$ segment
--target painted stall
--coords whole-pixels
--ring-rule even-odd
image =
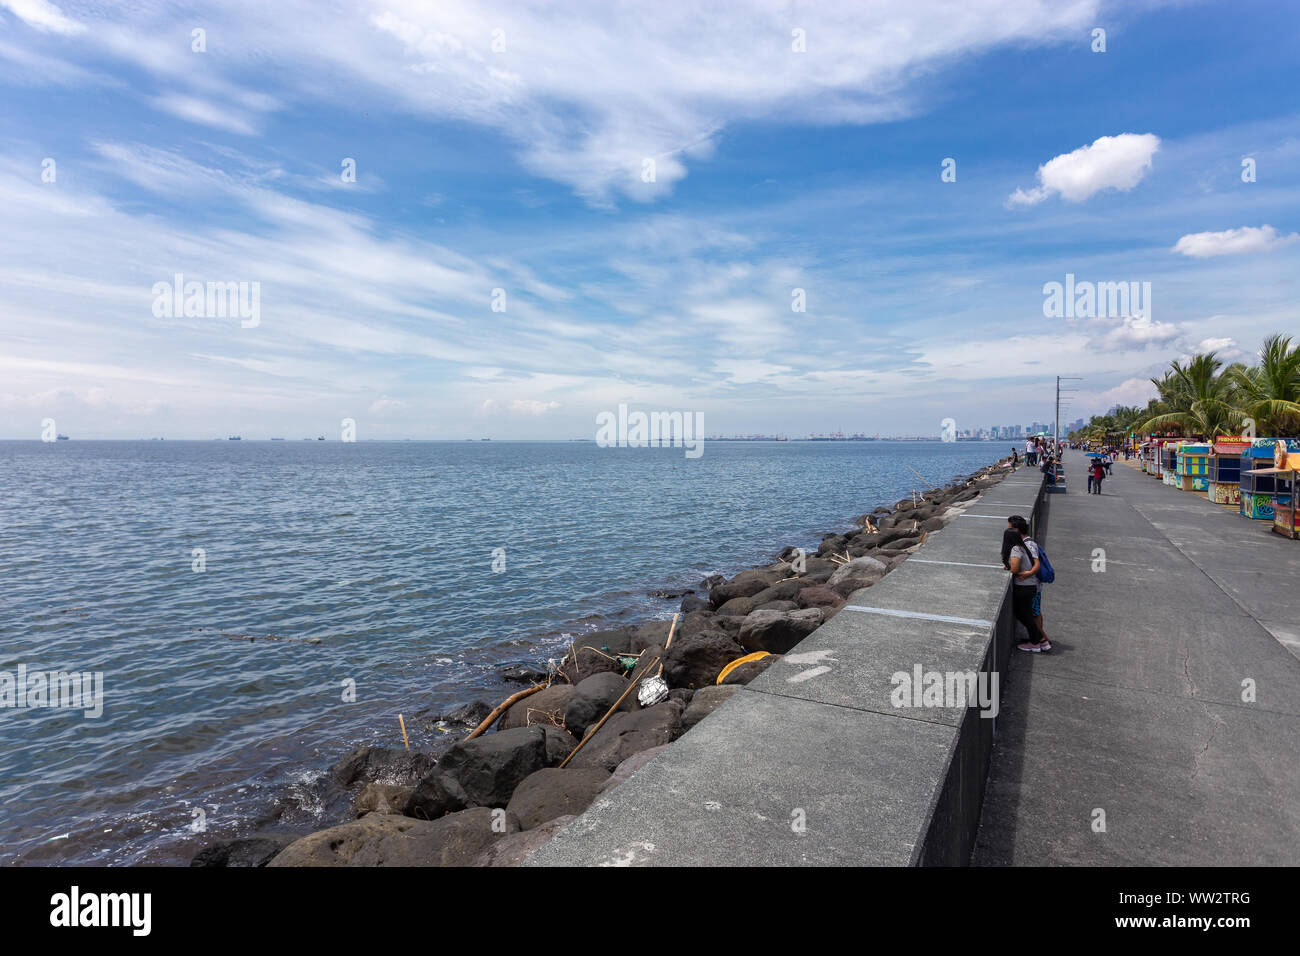
[[[1216,503],[1236,507],[1240,506],[1240,476],[1243,453],[1251,447],[1251,440],[1243,436],[1216,436],[1209,460],[1208,499]]]
[[[1177,456],[1178,450],[1182,443],[1182,439],[1172,439],[1164,441],[1160,450],[1160,465],[1159,476],[1164,484],[1174,487],[1180,487],[1181,483],[1177,471]]]
[[[1177,446],[1175,469],[1175,485],[1185,491],[1208,492],[1208,465],[1211,448],[1209,443],[1188,441]]]
[[[1262,463],[1249,473],[1254,480],[1272,480],[1274,489],[1272,496],[1273,512],[1271,530],[1294,540],[1300,537],[1300,520],[1298,514],[1296,495],[1297,473],[1300,469],[1300,441],[1292,439],[1264,440],[1257,441],[1273,441],[1273,456],[1271,462],[1261,457],[1254,459]]]
[[[1278,439],[1266,438],[1255,438],[1248,449],[1243,450],[1240,468],[1240,513],[1245,517],[1257,520],[1274,521],[1274,499],[1277,489],[1277,472],[1273,465]]]

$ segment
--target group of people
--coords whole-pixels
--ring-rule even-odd
[[[1044,568],[1042,548],[1029,536],[1030,529],[1027,520],[1018,514],[1008,517],[1002,543],[1002,563],[1013,575],[1013,615],[1025,628],[1029,639],[1017,645],[1019,650],[1034,653],[1052,650],[1052,646],[1043,628],[1042,603],[1042,580],[1040,576]]]
[[[1099,457],[1094,457],[1089,460],[1088,471],[1088,483],[1087,487],[1088,493],[1101,494],[1102,481],[1111,474],[1111,470],[1115,459],[1115,451],[1108,448],[1099,453]]]
[[[1049,444],[1043,437],[1033,437],[1026,439],[1024,448],[1026,464],[1031,466],[1038,465],[1049,452]]]

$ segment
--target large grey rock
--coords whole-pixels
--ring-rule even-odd
[[[600,767],[612,772],[624,760],[638,752],[669,743],[680,733],[683,708],[681,701],[670,699],[652,707],[633,713],[616,713],[570,762],[571,768]]]
[[[665,750],[668,745],[664,744],[637,753],[620,762],[609,778],[601,791],[602,796],[621,784]]]
[[[844,597],[830,588],[819,585],[802,589],[797,595],[796,602],[800,608],[830,608],[837,607],[844,603]]]
[[[884,563],[870,556],[858,557],[843,565],[834,572],[827,583],[832,588],[843,580],[850,578],[864,578],[877,580],[887,572],[888,568]]]
[[[741,572],[729,581],[714,587],[710,590],[710,602],[715,607],[719,607],[728,601],[738,597],[749,597],[767,588],[782,576],[780,572],[760,569],[754,569]]]
[[[750,652],[765,651],[776,654],[784,654],[823,623],[824,615],[819,607],[793,611],[758,610],[746,617],[742,626],[739,637],[740,643],[745,650]]]
[[[533,773],[518,786],[507,807],[508,811],[516,816],[523,831],[532,829],[560,816],[580,814],[601,791],[611,774],[602,767],[586,768],[544,768]]]
[[[575,689],[564,712],[564,727],[579,740],[585,735],[589,727],[600,719],[615,704],[628,688],[630,680],[614,673],[600,673],[584,679]],[[639,707],[635,693],[630,693],[620,705],[620,710],[631,711]]]
[[[332,768],[333,779],[341,786],[347,787],[359,782],[363,783],[378,782],[399,785],[410,785],[427,775],[436,763],[434,754],[421,751],[371,746],[362,746],[350,752]]]
[[[663,659],[663,675],[671,687],[698,688],[714,684],[719,673],[726,664],[744,655],[744,648],[731,635],[720,630],[685,635],[675,640]]]
[[[370,813],[391,814],[402,814],[414,788],[388,784],[372,783],[365,786],[354,802],[354,816],[360,818]]]
[[[575,688],[568,684],[556,683],[538,692],[530,695],[513,704],[500,719],[498,729],[505,730],[537,724],[549,723],[553,725],[563,723],[565,711],[575,692]]]
[[[443,756],[439,763],[415,788],[404,809],[406,814],[424,819],[435,819],[447,813],[473,807],[505,807],[518,784],[530,774],[548,765],[547,731],[555,728],[532,726],[502,731],[455,744]]]
[[[736,691],[737,687],[724,685],[700,688],[692,698],[682,717],[682,732],[688,731],[729,699]]]
[[[593,674],[607,671],[621,671],[621,664],[610,658],[631,652],[635,628],[628,627],[588,634],[574,641],[572,651],[567,653],[559,668],[562,675],[573,685]]]
[[[470,865],[477,867],[502,867],[517,866],[532,853],[549,841],[552,837],[577,817],[570,815],[556,818],[531,829],[508,834],[488,846]]]
[[[360,820],[313,833],[294,842],[270,861],[270,867],[331,866],[372,866],[440,867],[469,865],[489,846],[507,834],[518,830],[517,822],[504,811],[479,807],[462,811],[431,821],[420,821],[408,817],[372,814]]]

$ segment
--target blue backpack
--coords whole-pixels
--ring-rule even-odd
[[[1048,584],[1053,583],[1055,579],[1055,572],[1047,556],[1044,548],[1038,543],[1038,555],[1040,563],[1040,568],[1037,575],[1041,583]]]

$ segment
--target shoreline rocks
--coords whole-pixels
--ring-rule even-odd
[[[550,684],[510,706],[487,734],[453,743],[441,754],[368,746],[349,751],[330,771],[334,785],[357,790],[351,809],[356,819],[301,837],[262,835],[214,843],[195,854],[193,866],[515,866],[571,821],[727,702],[737,691],[835,615],[854,591],[876,584],[1010,469],[1001,461],[945,486],[860,516],[849,531],[826,534],[814,552],[789,546],[767,565],[742,570],[729,579],[714,574],[694,588],[648,591],[653,598],[682,599],[678,625],[669,644],[670,621],[658,620],[586,634],[574,641],[551,675],[520,661],[497,667],[502,682]],[[643,708],[635,691],[622,696],[641,675],[666,681],[668,697]],[[447,712],[441,722],[476,727],[492,710],[486,702],[476,701]],[[762,651],[766,655],[738,665],[734,662]]]

